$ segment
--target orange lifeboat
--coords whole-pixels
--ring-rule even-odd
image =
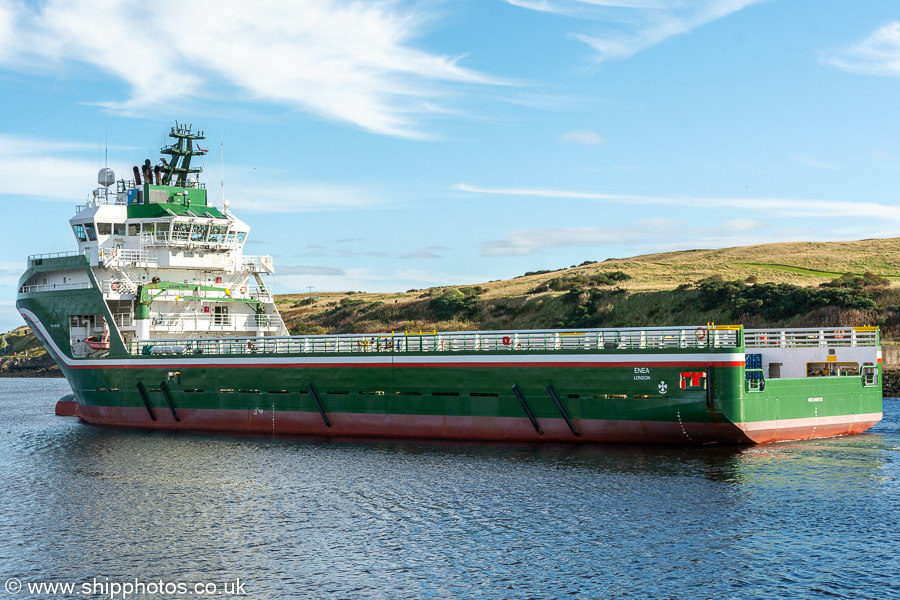
[[[84,341],[89,348],[96,350],[107,350],[110,348],[109,335],[109,330],[105,330],[101,338],[95,336],[87,337]]]

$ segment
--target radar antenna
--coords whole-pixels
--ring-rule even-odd
[[[164,174],[162,178],[162,185],[172,185],[180,187],[186,187],[188,174],[200,174],[203,168],[199,167],[190,168],[191,157],[205,155],[207,151],[200,148],[198,144],[195,150],[194,140],[201,140],[206,139],[202,131],[193,134],[191,126],[179,125],[176,120],[176,125],[171,130],[169,136],[177,141],[173,144],[162,148],[160,153],[172,156],[171,164],[165,162],[161,169]]]

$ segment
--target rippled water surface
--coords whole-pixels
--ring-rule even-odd
[[[222,586],[239,578],[248,598],[884,598],[899,597],[900,503],[900,400],[885,400],[885,419],[870,433],[851,437],[753,447],[713,448],[447,443],[410,441],[293,439],[103,429],[52,415],[56,400],[69,390],[64,380],[0,379],[0,582],[14,576],[22,582],[206,582]],[[198,597],[197,594],[132,594],[129,598]],[[95,586],[96,594],[75,597],[110,597]],[[25,587],[16,597],[32,597]]]

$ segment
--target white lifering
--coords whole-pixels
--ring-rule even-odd
[[[119,249],[115,248],[110,251],[110,255],[111,259],[116,259],[118,254],[118,250]]]
[[[702,327],[698,327],[695,332],[697,340],[699,341],[703,341],[705,340],[707,335],[707,331]]]
[[[116,291],[118,291],[119,287],[119,283],[115,281],[114,280],[111,284],[111,290],[115,292]]]
[[[838,330],[834,331],[834,336],[836,339],[840,339],[844,338],[845,331],[843,330]]]
[[[246,294],[248,289],[246,285],[245,285],[240,288],[240,293],[242,294]]]

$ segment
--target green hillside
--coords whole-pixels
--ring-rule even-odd
[[[722,249],[672,252],[596,262],[592,261],[558,270],[528,273],[514,279],[461,287],[441,287],[390,294],[332,293],[285,295],[277,297],[278,306],[292,333],[358,332],[563,327],[601,327],[699,324],[708,322],[741,323],[751,327],[782,326],[821,327],[880,324],[887,338],[900,339],[900,287],[892,282],[900,277],[900,238],[827,243],[784,243]]]
[[[348,292],[280,295],[275,300],[292,334],[354,332],[571,327],[602,327],[739,323],[752,327],[780,326],[829,327],[863,325],[881,325],[885,339],[900,340],[900,285],[892,281],[900,278],[900,238],[827,243],[805,242],[760,245],[712,250],[692,250],[596,261],[557,270],[528,273],[513,279],[460,287],[441,287],[393,293]],[[8,346],[3,353],[44,351],[24,326],[5,335]]]

